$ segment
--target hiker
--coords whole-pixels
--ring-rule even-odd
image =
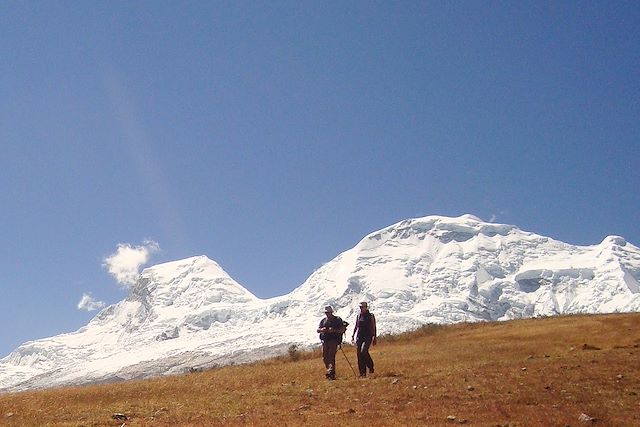
[[[369,351],[369,347],[376,344],[376,323],[375,316],[369,311],[367,302],[360,302],[360,312],[357,316],[352,337],[353,342],[357,333],[357,338],[355,341],[360,377],[366,377],[368,368],[370,374],[374,374],[374,363]]]
[[[320,335],[320,338],[322,342],[323,360],[326,370],[325,378],[332,380],[335,380],[336,376],[335,361],[338,348],[342,340],[342,335],[345,331],[345,327],[341,318],[334,315],[332,306],[326,306],[324,310],[326,317],[322,319],[317,330]]]

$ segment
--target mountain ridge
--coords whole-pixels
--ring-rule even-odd
[[[200,256],[160,264],[144,269],[124,300],[101,311],[84,327],[75,332],[25,343],[0,361],[0,390],[17,390],[160,375],[192,368],[255,360],[284,352],[291,345],[309,347],[318,343],[315,330],[323,305],[332,304],[344,320],[355,318],[360,300],[368,300],[377,315],[380,333],[399,333],[430,323],[478,322],[572,313],[593,313],[640,310],[640,250],[619,236],[607,236],[600,244],[588,246],[572,245],[504,224],[486,223],[471,214],[455,218],[432,216],[404,220],[367,235],[352,248],[343,252],[313,272],[305,282],[287,295],[261,300],[234,280],[213,260]]]

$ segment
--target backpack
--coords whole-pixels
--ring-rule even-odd
[[[338,336],[333,336],[332,338],[338,341],[338,344],[341,345],[343,341],[344,334],[346,333],[346,328],[348,327],[349,323],[345,321],[341,318],[337,316],[336,315],[336,320],[341,322],[343,327],[344,327],[344,331]],[[323,319],[321,323],[321,326],[325,327],[326,319]],[[324,334],[320,334],[320,338],[323,342],[325,338]],[[331,334],[334,335],[336,334]]]
[[[341,345],[343,341],[344,335],[346,332],[348,325],[349,327],[349,322],[342,320],[342,322],[344,329],[343,333],[340,336],[339,341],[339,345]]]

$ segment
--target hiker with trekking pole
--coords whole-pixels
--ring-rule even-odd
[[[377,333],[375,316],[369,311],[367,302],[362,302],[359,304],[360,312],[357,316],[352,337],[352,342],[355,342],[360,377],[366,377],[368,368],[370,374],[374,374],[374,363],[369,351],[370,345],[376,345],[376,335]]]
[[[320,335],[320,339],[322,342],[323,361],[326,369],[325,377],[330,380],[336,380],[336,354],[342,341],[342,336],[346,329],[345,323],[341,318],[334,315],[332,306],[326,306],[324,310],[326,317],[322,319],[317,330]]]

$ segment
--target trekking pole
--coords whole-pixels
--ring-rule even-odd
[[[348,356],[347,358],[346,354],[342,348],[342,346],[340,343],[339,347],[343,354],[347,362],[351,369],[354,374],[354,377],[357,378],[357,375],[353,367],[349,361]]]

